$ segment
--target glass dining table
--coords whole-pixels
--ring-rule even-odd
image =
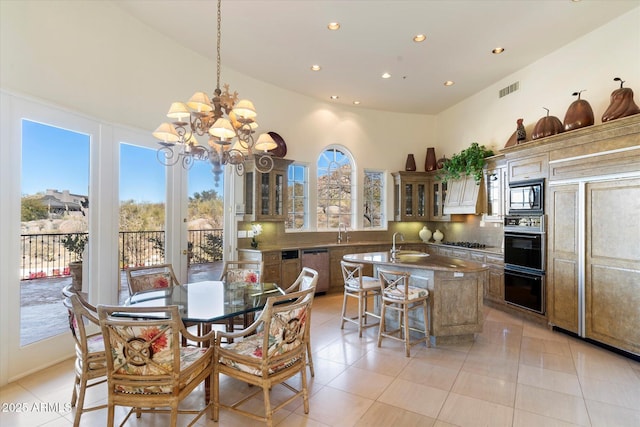
[[[131,296],[125,301],[125,306],[147,307],[177,305],[184,323],[199,323],[206,325],[249,314],[263,309],[266,304],[268,297],[285,294],[283,290],[275,283],[257,283],[214,281],[203,281],[138,293]]]

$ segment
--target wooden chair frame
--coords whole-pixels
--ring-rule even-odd
[[[217,331],[214,358],[213,400],[214,421],[218,421],[220,407],[256,420],[265,421],[268,427],[273,425],[273,413],[284,407],[297,398],[302,397],[305,414],[309,412],[309,398],[306,373],[306,359],[309,328],[305,325],[309,320],[315,289],[311,288],[305,290],[268,298],[266,306],[258,318],[247,329],[233,333]],[[221,403],[219,379],[220,373],[258,387],[255,392],[230,405]],[[281,384],[294,394],[276,407],[271,406],[270,391],[273,385]],[[263,392],[265,411],[263,416],[241,409],[241,405]],[[299,373],[301,378],[301,388],[297,389],[284,382]],[[222,346],[222,338],[233,339],[234,344]],[[251,351],[246,353],[239,351],[243,346]]]
[[[288,294],[313,288],[315,294],[318,278],[318,271],[308,267],[303,267],[296,280],[285,290],[285,294]],[[308,338],[306,342],[307,348],[307,364],[309,367],[311,377],[315,377],[311,348],[310,330],[306,332]],[[311,324],[311,311],[309,314],[309,319],[307,323],[307,328],[310,328]]]
[[[368,309],[368,301],[369,297],[377,295],[380,293],[379,281],[375,278],[368,276],[363,276],[362,272],[364,265],[360,263],[354,263],[345,261],[341,261],[341,267],[344,284],[344,289],[343,304],[341,316],[341,329],[344,329],[345,322],[350,322],[357,325],[359,337],[362,337],[362,331],[367,328],[376,326],[380,323],[368,323],[368,316],[380,319],[379,315]],[[358,302],[357,315],[354,317],[347,316],[347,312],[348,298],[355,298]]]
[[[75,342],[76,360],[74,366],[75,375],[74,384],[71,400],[71,406],[76,408],[74,419],[74,427],[79,427],[82,413],[106,408],[108,405],[99,405],[91,407],[84,407],[85,398],[87,389],[106,382],[107,366],[102,335],[99,329],[99,322],[96,308],[90,304],[80,295],[66,289],[62,291],[66,297],[63,302],[69,313],[69,324]],[[98,332],[91,332],[86,329],[88,325],[93,325]]]
[[[107,358],[108,408],[107,426],[113,427],[116,405],[131,407],[121,425],[125,424],[134,411],[139,418],[142,413],[170,413],[170,426],[176,427],[178,414],[197,414],[187,426],[191,426],[208,410],[213,417],[211,402],[205,397],[206,404],[203,409],[178,409],[178,404],[203,382],[210,381],[213,374],[213,343],[215,339],[214,330],[203,336],[193,335],[185,328],[176,305],[157,307],[112,306],[98,305],[98,313],[104,339]],[[181,335],[194,342],[202,343],[200,347],[185,347],[181,345]],[[183,367],[184,360],[189,360],[187,367]],[[163,344],[162,350],[157,349]],[[164,359],[159,359],[160,353]]]
[[[404,342],[406,356],[410,358],[410,347],[423,341],[430,347],[428,307],[428,290],[409,286],[411,273],[402,271],[396,271],[378,268],[377,272],[380,280],[381,294],[381,315],[377,346],[381,347],[382,338],[385,337]],[[409,327],[409,311],[423,308],[424,324],[424,330]],[[386,330],[386,313],[388,309],[398,313],[398,328],[390,331]],[[410,336],[410,329],[424,334],[424,337],[412,340]],[[418,297],[417,291],[423,294]]]

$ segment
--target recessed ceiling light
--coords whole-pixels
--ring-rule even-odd
[[[335,100],[339,99],[339,96],[337,95],[331,95],[331,97],[329,97],[333,100]]]
[[[321,70],[321,66],[316,64],[315,64],[311,66],[311,70],[313,71],[317,71]]]
[[[355,105],[360,105],[360,101],[356,100],[354,100],[353,103]]]
[[[505,49],[501,47],[497,47],[492,50],[493,55],[494,54],[498,54],[503,53]]]
[[[327,26],[328,29],[330,30],[334,30],[334,31],[339,29],[340,28],[340,24],[337,22],[330,22]]]
[[[384,79],[387,79],[391,77],[391,74],[387,72],[383,73],[381,77]]]
[[[450,80],[446,81],[444,83],[445,86],[451,86],[455,84],[455,82]]]
[[[414,36],[413,39],[414,42],[424,42],[422,41],[426,40],[426,35],[424,34],[418,34]]]

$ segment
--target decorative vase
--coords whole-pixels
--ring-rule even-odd
[[[433,147],[428,147],[427,150],[426,158],[425,163],[425,171],[432,171],[437,169],[437,162],[435,152],[435,148]]]
[[[433,237],[436,243],[440,243],[444,237],[443,233],[438,229],[435,229],[437,230],[433,233]]]
[[[413,154],[408,154],[405,166],[405,171],[416,171],[416,166],[415,159]]]
[[[418,232],[419,236],[424,243],[430,242],[429,241],[432,236],[432,232],[425,226]]]

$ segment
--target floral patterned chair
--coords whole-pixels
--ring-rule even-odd
[[[219,280],[229,283],[258,283],[262,281],[264,265],[262,261],[232,260],[227,260],[225,263]],[[254,318],[253,313],[243,315],[242,322],[238,322],[237,319],[229,319],[226,323],[227,331],[233,331],[236,325],[240,325],[240,329],[245,328],[252,323]]]
[[[163,264],[159,265],[136,267],[126,269],[126,274],[130,296],[137,293],[175,286],[180,284],[176,277],[171,264]]]
[[[248,328],[234,333],[217,331],[214,358],[213,399],[213,419],[218,422],[220,407],[266,423],[268,427],[273,425],[273,413],[284,407],[297,398],[302,396],[304,412],[309,413],[309,405],[306,369],[307,342],[310,330],[308,326],[315,289],[312,287],[305,290],[268,298],[266,306],[258,318]],[[220,397],[220,377],[221,373],[260,388],[234,403],[222,403]],[[270,395],[271,389],[280,383],[293,394],[275,407],[271,405]],[[264,416],[240,407],[259,393],[263,393],[264,407]],[[296,389],[284,381],[299,374],[301,385]],[[232,339],[234,343],[223,346],[221,338]]]
[[[297,278],[285,291],[286,294],[292,293],[297,291],[306,290],[312,288],[315,290],[318,279],[318,272],[315,270],[308,267],[303,267]],[[310,331],[307,332],[309,338],[306,342],[307,350],[307,364],[309,367],[310,373],[313,378],[315,376],[313,365],[310,340]],[[311,323],[310,318],[311,313],[309,313],[309,320],[307,323],[307,328],[310,328]]]
[[[424,341],[430,348],[428,306],[429,291],[425,288],[410,286],[410,280],[411,274],[407,272],[389,270],[378,268],[381,290],[381,315],[377,346],[381,347],[382,338],[385,337],[404,342],[406,356],[410,358],[410,347]],[[409,311],[422,309],[422,316],[423,328],[410,328]],[[388,310],[398,312],[398,328],[393,330],[387,330],[386,314]],[[415,330],[425,335],[421,338],[411,339],[409,330]]]
[[[180,317],[178,307],[174,305],[160,307],[107,306],[98,305],[98,313],[107,355],[108,413],[107,426],[114,426],[115,405],[132,407],[122,423],[123,425],[134,411],[139,418],[144,413],[170,413],[170,422],[162,425],[176,426],[178,414],[197,414],[188,426],[193,425],[208,409],[212,415],[212,407],[207,395],[204,409],[178,409],[178,405],[200,384],[211,378],[213,371],[214,331],[202,336],[195,336],[188,332]],[[181,345],[181,335],[186,336],[189,340],[201,343],[199,347],[186,347]]]
[[[179,286],[180,282],[178,281],[171,264],[159,264],[161,265],[135,267],[126,269],[127,280],[130,296],[138,293],[152,291],[165,288],[172,286]],[[192,322],[184,325],[190,327],[197,327],[197,334],[202,336],[203,332],[201,323]],[[183,336],[183,345],[186,345],[187,341]]]
[[[96,308],[75,292],[69,292],[65,290],[63,294],[65,295],[64,304],[68,310],[70,327],[75,344],[76,355],[74,384],[71,401],[71,406],[76,408],[74,419],[74,427],[79,427],[82,413],[105,408],[106,404],[84,408],[86,389],[106,382],[106,360],[104,343],[100,329]]]

